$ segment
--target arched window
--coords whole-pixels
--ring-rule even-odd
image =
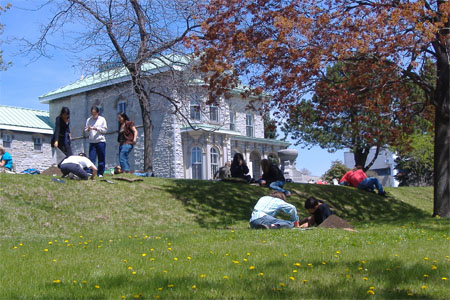
[[[254,124],[253,115],[251,114],[246,114],[246,136],[249,137],[253,137],[254,135]]]
[[[202,179],[202,152],[201,148],[197,147],[193,147],[192,150],[191,154],[192,172],[192,178],[195,179]]]
[[[219,151],[214,147],[212,147],[210,151],[211,161],[211,176],[214,177],[214,176],[219,169]]]

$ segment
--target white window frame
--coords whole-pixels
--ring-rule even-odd
[[[11,148],[12,146],[12,141],[13,139],[12,134],[8,133],[4,133],[2,134],[2,138],[3,142],[2,143],[4,148]]]
[[[192,175],[192,179],[203,179],[203,174],[202,169],[203,167],[202,150],[199,146],[194,146],[191,150],[191,163]]]
[[[42,146],[43,142],[42,137],[36,136],[33,137],[34,150],[37,151],[42,151]]]
[[[249,137],[254,137],[254,116],[251,114],[247,113],[246,116],[246,136]]]
[[[210,162],[211,170],[211,176],[214,177],[214,176],[219,169],[220,159],[220,154],[219,150],[215,147],[211,147],[210,152],[210,156],[211,164]]]
[[[201,121],[201,101],[198,96],[193,96],[190,101],[190,119],[193,121]]]
[[[213,104],[211,104],[210,107],[210,121],[216,123],[220,122],[219,121],[219,107]]]
[[[117,113],[121,113],[122,112],[126,114],[127,106],[127,101],[119,101],[117,104]],[[122,109],[123,106],[123,111]]]
[[[230,110],[230,130],[235,131],[236,129],[236,112],[234,110]]]

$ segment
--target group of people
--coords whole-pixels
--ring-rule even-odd
[[[240,178],[249,183],[257,183],[262,186],[266,186],[273,190],[283,193],[287,197],[291,196],[291,192],[283,188],[286,182],[285,178],[283,173],[277,165],[267,159],[263,159],[261,162],[261,166],[263,173],[262,177],[256,180],[249,175],[249,169],[245,160],[241,153],[235,153],[232,162],[226,162],[225,166],[219,169],[219,171],[215,175],[215,179],[236,178]]]
[[[55,122],[55,129],[51,143],[52,147],[57,148],[63,152],[66,158],[58,164],[59,168],[65,165],[67,167],[71,165],[70,169],[73,171],[80,170],[72,164],[89,169],[94,166],[97,176],[102,177],[105,171],[106,135],[108,129],[106,119],[99,114],[99,108],[93,105],[90,110],[91,116],[86,121],[84,130],[89,136],[89,157],[76,155],[73,155],[71,144],[72,139],[70,127],[70,111],[68,107],[63,107]],[[130,165],[128,161],[129,154],[136,143],[138,133],[134,124],[123,111],[117,114],[119,126],[118,130],[119,154],[120,168],[121,172],[130,173]],[[87,175],[77,172],[84,179]],[[82,157],[91,162],[90,164],[79,157]],[[98,168],[95,167],[98,158]]]

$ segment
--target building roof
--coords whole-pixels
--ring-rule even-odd
[[[80,79],[70,84],[50,92],[39,97],[39,102],[48,104],[53,100],[108,86],[114,85],[120,83],[130,81],[131,79],[128,69],[124,67],[119,67],[100,72]],[[163,56],[151,59],[151,60],[142,66],[142,71],[150,75],[166,71],[170,68],[181,69],[189,63],[189,57],[176,55],[171,55],[169,56]]]
[[[36,133],[49,134],[53,134],[53,126],[50,121],[49,114],[47,111],[36,110],[24,108],[13,107],[0,105],[0,129],[9,130],[31,132]]]

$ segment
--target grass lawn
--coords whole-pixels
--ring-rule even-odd
[[[120,181],[110,184],[100,181],[90,182],[68,181],[64,184],[52,182],[50,176],[0,174],[0,299],[136,299],[240,298],[249,299],[273,298],[277,299],[302,298],[367,298],[448,299],[450,292],[450,220],[431,218],[433,188],[405,188],[387,189],[388,198],[346,187],[299,184],[286,185],[294,194],[288,201],[297,206],[301,215],[306,216],[303,206],[305,196],[312,195],[325,200],[337,213],[355,226],[356,232],[333,229],[259,231],[247,229],[252,208],[260,196],[269,193],[267,189],[238,183],[150,178],[134,183]]]

